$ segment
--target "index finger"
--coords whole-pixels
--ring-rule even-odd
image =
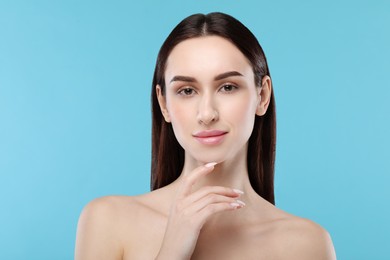
[[[211,162],[199,167],[194,169],[191,173],[186,176],[184,176],[181,187],[178,193],[178,197],[183,197],[187,196],[191,193],[191,189],[192,187],[200,177],[204,176],[212,171],[217,163],[215,162]]]

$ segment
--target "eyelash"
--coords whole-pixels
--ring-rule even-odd
[[[229,91],[224,91],[224,93],[230,93],[236,91],[238,88],[236,85],[228,83],[228,84],[221,85],[223,86],[219,89],[221,90],[228,86],[229,87],[231,87],[231,90]]]
[[[220,91],[223,93],[229,94],[237,90],[238,88],[239,87],[235,85],[230,83],[228,83],[223,85],[219,88],[219,92]],[[195,91],[195,89],[191,87],[186,87],[179,89],[177,92],[178,95],[182,95],[183,96],[188,97],[192,96]],[[183,92],[191,90],[191,94],[186,94]],[[227,90],[222,90],[226,88],[227,87],[231,87],[231,90],[225,91]]]
[[[179,95],[185,96],[187,97],[192,95],[189,95],[185,94],[185,91],[191,90],[192,94],[195,90],[193,88],[189,87],[186,87],[181,89],[176,93]]]

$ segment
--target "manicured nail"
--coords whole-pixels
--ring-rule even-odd
[[[238,194],[244,194],[244,192],[238,189],[233,189],[234,192]]]
[[[239,203],[238,203],[232,202],[234,203],[230,203],[230,204],[233,208],[237,208],[241,206]]]
[[[208,163],[204,165],[206,168],[210,168],[215,166],[217,163],[215,162],[212,162]]]
[[[245,206],[246,205],[243,201],[239,200],[236,200],[236,203],[240,204],[240,206]]]
[[[230,203],[231,206],[236,209],[241,208],[245,206],[245,203],[244,202],[240,200],[236,200],[235,202]]]

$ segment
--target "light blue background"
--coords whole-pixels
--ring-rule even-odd
[[[149,191],[150,151],[150,87],[157,52],[166,36],[181,19],[192,13],[218,11],[227,12],[245,23],[259,39],[268,57],[276,94],[278,123],[276,175],[276,194],[277,206],[291,213],[315,220],[331,233],[339,259],[389,259],[390,231],[389,183],[390,111],[390,1],[142,1],[2,1],[0,6],[0,259],[73,259],[77,219],[84,205],[96,197],[112,194],[135,195]]]

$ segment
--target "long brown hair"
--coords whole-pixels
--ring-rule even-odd
[[[211,35],[220,36],[230,41],[244,54],[251,64],[254,72],[256,85],[261,86],[262,77],[270,75],[265,55],[255,36],[240,22],[227,14],[219,13],[211,13],[206,15],[202,14],[195,14],[186,18],[175,27],[163,44],[158,55],[152,85],[152,153],[151,176],[151,189],[154,190],[165,186],[171,183],[179,177],[184,165],[184,151],[175,137],[171,124],[165,122],[160,109],[156,93],[156,84],[160,85],[163,95],[165,91],[165,80],[164,76],[167,59],[170,53],[177,44],[187,39]],[[271,203],[275,205],[274,192],[274,171],[276,136],[276,121],[274,95],[272,91],[268,109],[264,116],[256,116],[253,131],[248,142],[247,165],[250,182],[254,190],[262,197]]]

